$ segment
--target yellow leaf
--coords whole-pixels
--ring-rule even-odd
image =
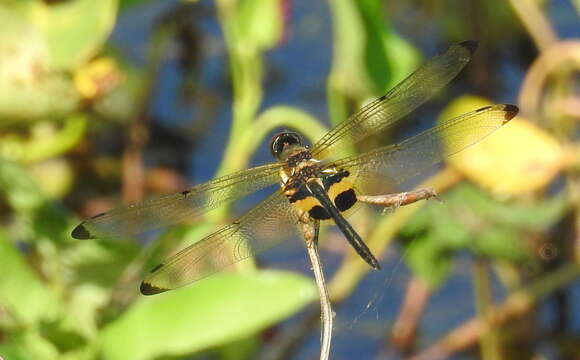
[[[451,157],[448,162],[472,181],[493,192],[504,195],[516,195],[535,191],[541,189],[551,182],[563,165],[564,151],[556,139],[539,127],[521,117],[516,117],[496,132],[475,145]],[[487,99],[470,96],[465,96],[456,100],[442,113],[442,117],[454,116],[491,104]]]

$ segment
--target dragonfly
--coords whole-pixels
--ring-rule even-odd
[[[310,147],[305,145],[300,135],[292,131],[283,131],[273,137],[269,146],[275,162],[237,172],[200,184],[182,192],[119,207],[87,219],[73,229],[71,236],[77,239],[125,237],[188,221],[199,221],[209,211],[272,185],[279,184],[279,188],[239,218],[173,255],[151,270],[141,283],[140,290],[145,295],[152,295],[184,286],[213,274],[261,252],[289,238],[300,234],[300,224],[335,224],[359,256],[373,268],[379,270],[381,265],[346,218],[360,203],[386,207],[396,207],[431,198],[437,194],[431,189],[419,189],[407,192],[384,194],[373,186],[381,178],[391,184],[401,184],[443,160],[475,144],[509,122],[518,112],[516,105],[504,104],[486,106],[465,114],[439,122],[436,126],[400,142],[380,147],[365,153],[338,158],[338,154],[369,137],[390,129],[400,120],[425,102],[455,77],[471,59],[477,47],[476,41],[465,41],[449,47],[447,51],[432,58],[404,79],[387,93],[364,106],[361,110],[336,126]]]

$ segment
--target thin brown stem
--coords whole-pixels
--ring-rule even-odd
[[[428,300],[431,294],[429,286],[422,281],[418,277],[414,277],[410,282],[406,292],[404,301],[398,316],[391,331],[390,342],[401,351],[405,353],[409,352],[415,340],[416,330]]]
[[[487,264],[484,259],[477,259],[474,263],[474,271],[473,275],[474,281],[474,288],[477,312],[477,315],[480,321],[488,323],[489,315],[492,308],[491,289],[491,282],[490,282]],[[481,358],[485,360],[497,360],[501,359],[501,356],[498,337],[495,331],[489,331],[481,335],[480,345]],[[492,324],[488,326],[492,329]]]
[[[557,37],[556,33],[550,24],[550,23],[539,8],[536,1],[528,0],[509,0],[513,8],[537,46],[542,51],[548,48],[557,41]]]
[[[157,32],[154,42],[151,48],[147,73],[150,74],[147,79],[140,96],[138,109],[128,130],[128,135],[127,144],[124,150],[122,160],[123,165],[122,182],[122,188],[123,200],[126,204],[142,200],[145,189],[145,171],[143,165],[142,152],[148,141],[149,137],[149,129],[150,117],[149,110],[153,95],[153,91],[156,87],[162,62],[166,52],[166,47],[171,34],[166,28],[160,28]]]
[[[560,42],[541,53],[539,57],[532,63],[524,79],[518,100],[520,107],[521,113],[526,116],[532,116],[538,113],[541,103],[543,92],[550,78],[567,64],[574,69],[580,69],[580,41],[574,40],[569,40]]]

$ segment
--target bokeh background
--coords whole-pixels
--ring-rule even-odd
[[[580,359],[580,150],[578,141],[580,113],[580,2],[576,0],[469,0],[359,1],[251,0],[181,1],[141,0],[1,0],[0,5],[0,357],[7,359],[317,359],[319,350],[319,303],[301,240],[289,241],[236,268],[237,272],[218,274],[188,287],[151,297],[141,297],[137,287],[143,275],[163,258],[231,220],[261,198],[261,193],[208,215],[204,222],[173,227],[136,240],[72,240],[69,232],[82,219],[121,204],[176,191],[226,173],[271,161],[267,146],[270,136],[283,127],[301,131],[311,143],[374,96],[380,96],[423,62],[459,40],[476,39],[481,44],[473,60],[451,85],[394,129],[363,145],[360,150],[412,135],[443,119],[492,103],[517,103],[521,114],[488,139],[454,157],[438,170],[425,170],[422,180],[440,193],[443,204],[431,200],[380,214],[355,214],[351,221],[381,260],[384,271],[371,273],[333,228],[324,230],[322,240],[323,260],[336,313],[332,359]]]

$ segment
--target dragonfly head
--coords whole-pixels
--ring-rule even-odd
[[[297,133],[289,131],[285,131],[275,135],[272,139],[270,143],[270,150],[273,156],[280,161],[285,161],[291,155],[297,151],[303,149],[302,141],[301,137]]]

